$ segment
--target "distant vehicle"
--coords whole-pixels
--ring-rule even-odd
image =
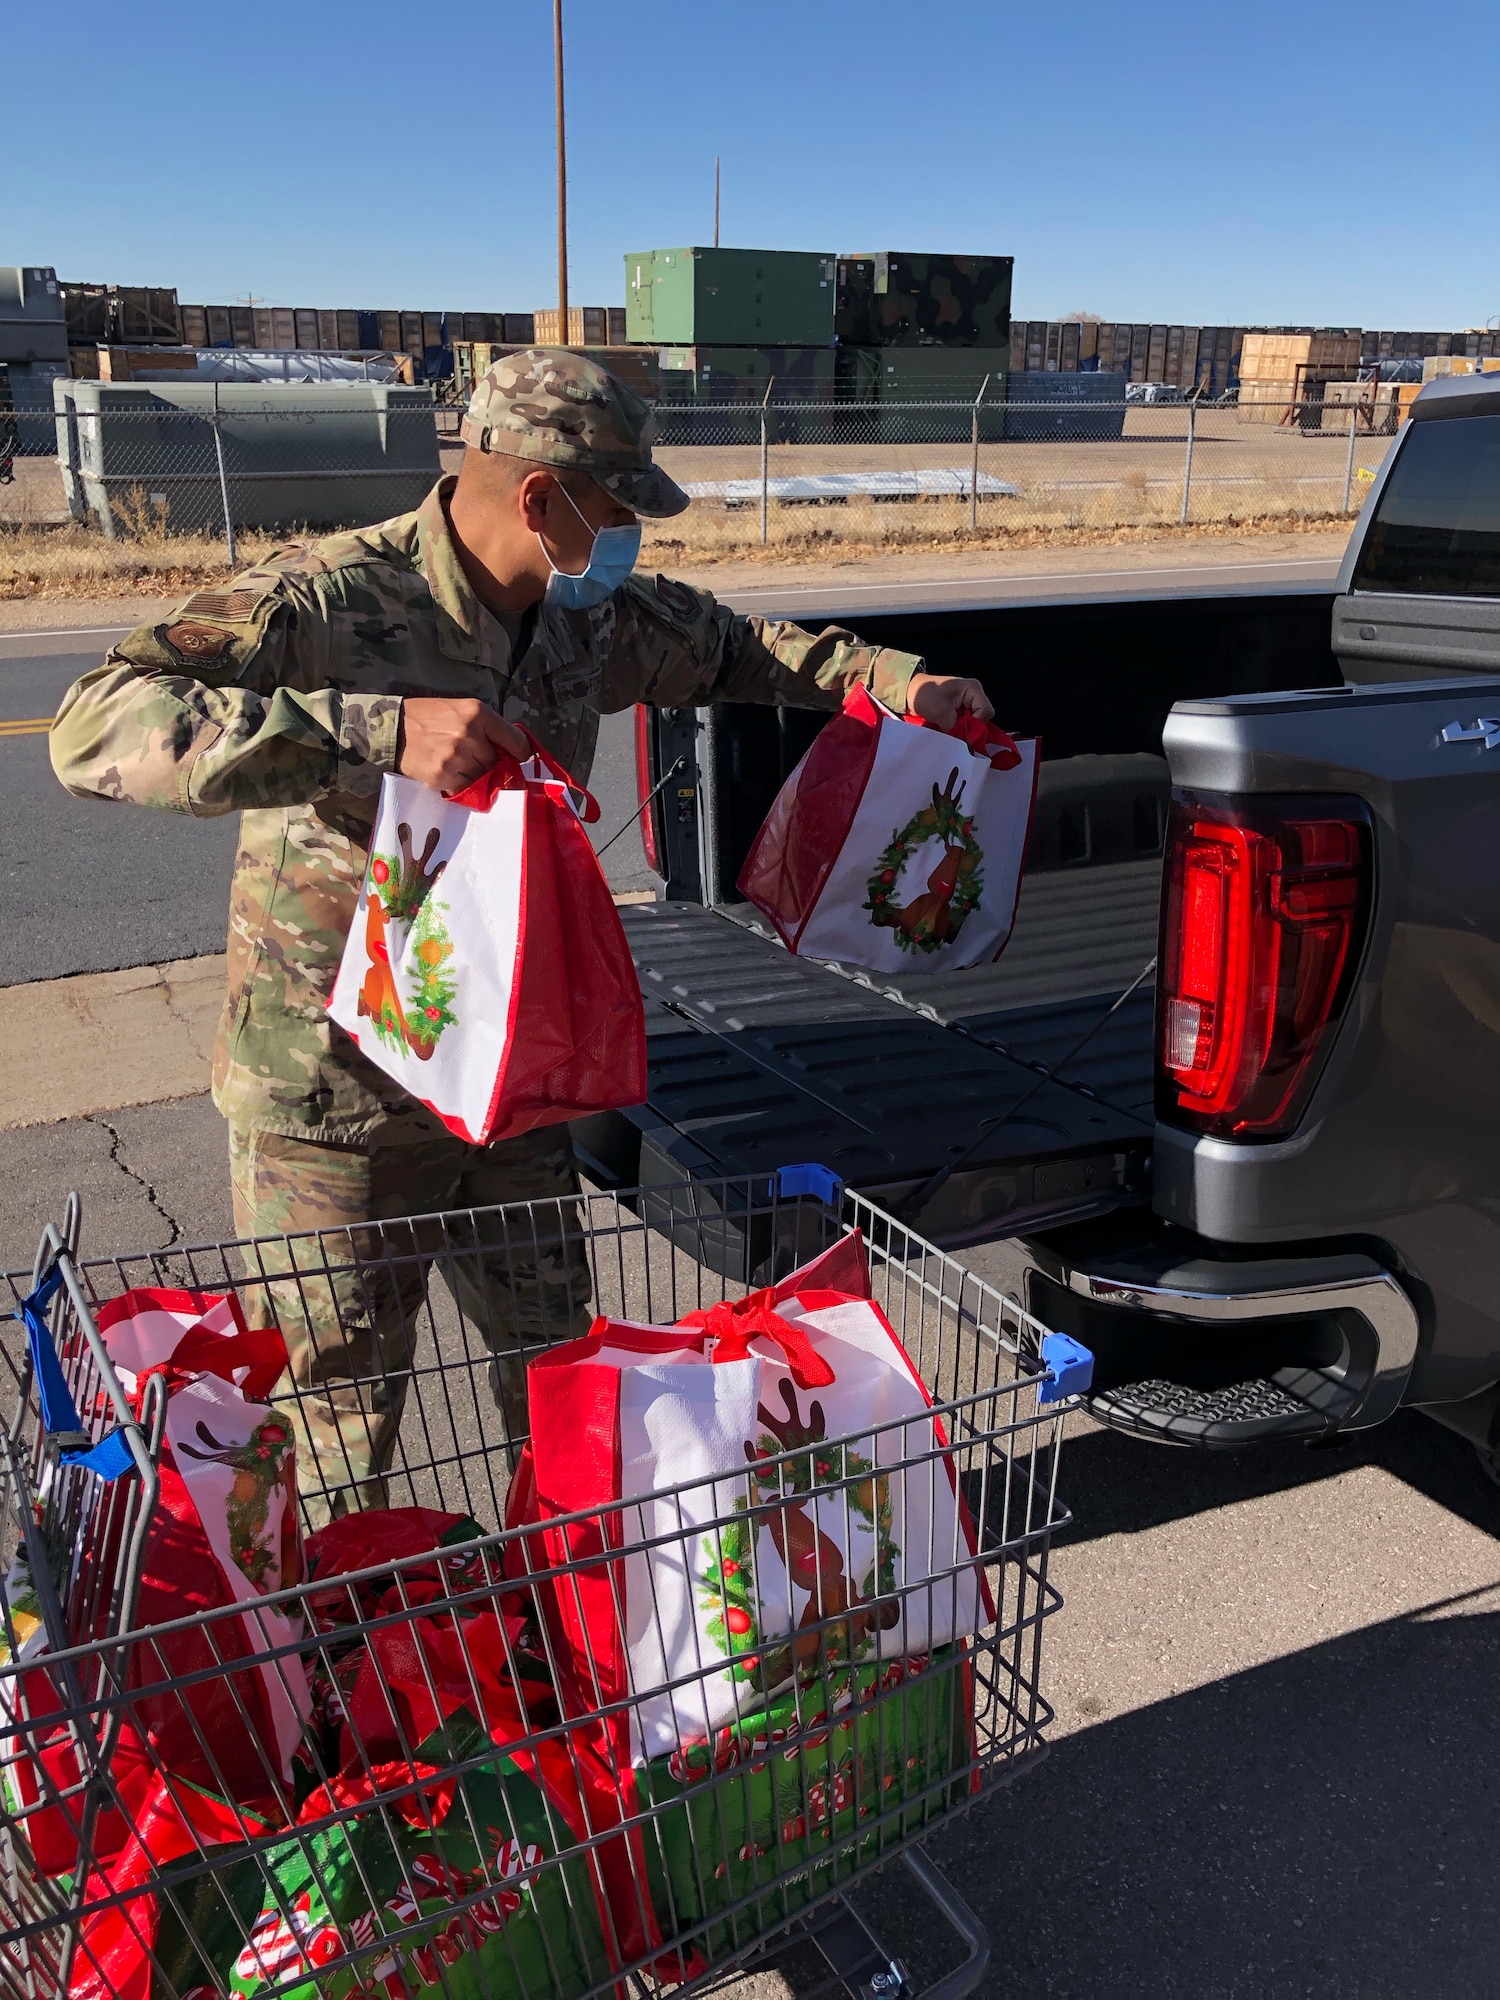
[[[1176,384],[1145,382],[1133,382],[1126,385],[1125,397],[1128,404],[1182,404],[1186,399],[1181,388]]]

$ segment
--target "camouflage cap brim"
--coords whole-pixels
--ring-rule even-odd
[[[591,467],[587,468],[590,477],[615,499],[638,515],[647,518],[670,518],[686,510],[690,504],[690,496],[659,466],[653,465],[647,468],[633,468],[607,472]]]

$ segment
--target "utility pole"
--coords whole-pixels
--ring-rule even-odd
[[[557,179],[559,345],[567,346],[569,337],[566,164],[562,0],[553,0],[555,69]]]
[[[715,157],[714,208],[714,221],[713,244],[716,249],[720,244],[720,156]]]

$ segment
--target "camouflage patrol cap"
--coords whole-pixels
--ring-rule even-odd
[[[626,507],[642,517],[670,517],[689,507],[689,497],[651,458],[657,423],[649,406],[622,382],[589,357],[565,349],[536,347],[498,359],[476,383],[460,432],[466,444],[476,449],[584,472]]]

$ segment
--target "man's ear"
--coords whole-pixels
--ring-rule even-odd
[[[547,525],[555,486],[552,475],[543,469],[537,468],[527,474],[520,483],[517,496],[519,509],[523,523],[530,531],[535,532]]]

